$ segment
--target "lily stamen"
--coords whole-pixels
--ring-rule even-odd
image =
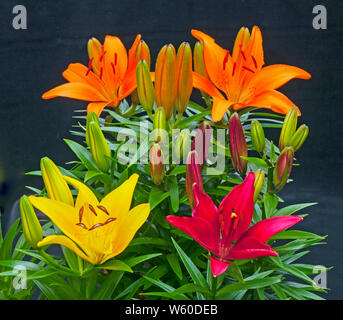
[[[255,68],[258,69],[257,62],[254,56],[252,54],[251,57],[253,61]]]
[[[251,69],[245,66],[242,66],[242,68],[252,73],[254,73],[256,72]]]
[[[93,57],[92,57],[89,62],[88,69],[86,73],[86,75],[87,77],[90,72],[92,68],[92,63],[94,59]]]
[[[104,212],[105,214],[109,215],[109,214],[106,208],[103,206],[98,205],[97,208]]]
[[[226,54],[223,61],[223,70],[225,70],[227,62],[228,62],[229,54],[229,49],[228,51],[227,49]]]
[[[93,206],[89,204],[89,208],[91,212],[92,211],[95,215],[96,217],[97,215],[97,214]]]
[[[79,211],[79,221],[81,224],[83,215],[84,209],[84,207],[82,206]]]

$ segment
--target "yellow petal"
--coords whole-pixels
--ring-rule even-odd
[[[105,207],[110,214],[110,216],[119,219],[126,216],[130,208],[133,195],[135,187],[137,183],[139,176],[136,174],[132,174],[131,177],[118,187],[103,198],[100,203],[101,206]]]
[[[56,244],[62,245],[66,247],[74,252],[83,259],[91,263],[92,264],[97,264],[97,261],[95,260],[95,256],[90,257],[85,254],[72,240],[67,237],[63,235],[51,235],[38,242],[38,247],[42,247],[47,245]]]
[[[118,228],[118,232],[116,237],[113,242],[112,253],[105,255],[103,262],[119,254],[126,249],[138,230],[144,223],[147,219],[149,215],[150,211],[150,204],[142,204],[135,207],[131,210],[128,213],[122,220]]]

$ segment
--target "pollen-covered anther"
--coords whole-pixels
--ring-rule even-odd
[[[232,78],[234,76],[236,68],[236,64],[237,66],[236,61],[233,66],[232,73]]]
[[[223,60],[223,70],[225,70],[227,62],[228,62],[229,54],[229,49],[228,51],[227,49],[226,54]]]
[[[254,65],[256,69],[258,68],[256,59],[255,58],[252,54],[251,57],[253,61]]]
[[[89,207],[90,211],[94,213],[96,217],[97,215],[97,214],[93,206],[89,204]]]
[[[256,72],[251,69],[245,66],[242,66],[242,68],[252,73],[254,73]]]
[[[92,65],[94,58],[92,57],[89,62],[88,68],[86,74],[87,77],[90,72],[92,68]]]
[[[84,229],[88,230],[88,229],[84,224],[80,222],[81,223],[77,223],[76,225],[82,227]]]
[[[93,229],[97,228],[101,226],[104,226],[104,224],[102,223],[98,223],[92,226],[92,227],[88,229],[88,231],[95,230]]]
[[[104,206],[99,205],[96,207],[105,213],[105,214],[109,215],[109,214],[107,210]]]
[[[105,224],[107,224],[116,220],[118,218],[111,218],[107,219],[104,223]]]

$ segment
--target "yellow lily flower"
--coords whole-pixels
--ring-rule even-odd
[[[130,210],[133,193],[139,177],[137,174],[133,174],[130,178],[117,188],[107,195],[99,202],[93,192],[84,184],[72,178],[64,176],[64,179],[78,190],[78,195],[74,206],[55,200],[42,197],[30,196],[29,198],[32,205],[49,217],[61,230],[66,235],[51,235],[46,237],[36,245],[40,247],[52,244],[59,244],[68,248],[73,251],[82,258],[92,264],[101,264],[110,259],[120,254],[129,244],[138,230],[146,220],[150,212],[150,205],[146,203],[138,205]]]

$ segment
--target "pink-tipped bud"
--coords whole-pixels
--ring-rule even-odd
[[[238,114],[235,112],[231,117],[229,123],[229,144],[231,156],[232,163],[236,171],[243,177],[245,176],[247,169],[247,161],[241,157],[248,157],[248,152],[246,140],[243,128]]]
[[[284,186],[286,184],[291,172],[292,168],[294,155],[294,151],[292,147],[287,147],[283,149],[278,158],[274,169],[273,182],[273,183],[275,187],[275,191],[280,191]]]
[[[163,157],[161,148],[158,143],[154,143],[151,147],[150,152],[150,165],[151,177],[154,183],[154,184],[159,185],[162,183],[165,173],[165,165],[163,162]]]
[[[194,204],[193,185],[196,183],[200,190],[203,191],[203,185],[199,160],[197,152],[194,150],[189,152],[187,160],[186,169],[186,191],[191,208],[193,208],[195,203]]]
[[[199,128],[198,128],[191,147],[191,150],[196,150],[199,157],[200,164],[200,168],[203,169],[204,165],[206,162],[208,151],[209,146],[212,134],[211,127],[207,121],[205,121],[200,124]]]

